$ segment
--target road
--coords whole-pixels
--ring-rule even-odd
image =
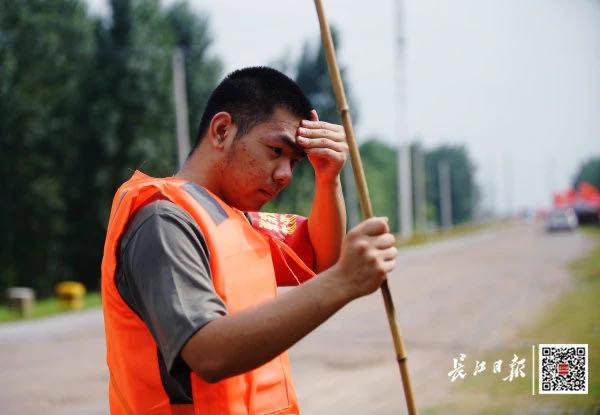
[[[565,266],[571,260],[585,253],[591,244],[582,233],[547,235],[539,225],[518,224],[507,228],[490,230],[457,239],[406,249],[398,256],[398,268],[388,277],[398,315],[398,321],[406,346],[411,377],[418,407],[429,407],[443,396],[449,385],[447,373],[452,368],[452,359],[462,352],[475,358],[486,350],[508,342],[522,325],[540,317],[544,306],[570,287],[570,278]],[[101,314],[98,309],[23,323],[0,324],[0,403],[2,414],[95,415],[108,413],[106,399],[107,372],[104,363],[105,354]],[[406,413],[399,376],[381,296],[377,293],[351,304],[291,349],[291,356],[295,383],[304,415],[331,414],[393,414]]]

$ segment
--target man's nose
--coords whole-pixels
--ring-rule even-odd
[[[277,166],[273,174],[273,179],[278,185],[283,187],[288,185],[287,184],[291,181],[292,177],[292,173],[291,162],[288,160],[282,160]]]

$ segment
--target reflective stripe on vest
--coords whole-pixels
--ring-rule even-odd
[[[162,385],[155,341],[143,321],[122,299],[115,284],[116,256],[119,240],[129,221],[142,206],[158,197],[167,199],[187,211],[197,224],[205,237],[210,254],[210,267],[215,290],[223,300],[229,315],[276,297],[275,273],[288,275],[287,279],[296,278],[295,272],[314,274],[285,244],[255,231],[241,212],[228,206],[202,187],[175,178],[155,179],[136,171],[131,179],[122,185],[116,193],[111,210],[102,264],[102,297],[107,345],[107,361],[110,372],[109,395],[111,414],[148,414],[245,415],[273,414],[290,415],[299,413],[295,392],[292,385],[287,352],[281,355],[257,369],[210,384],[192,372],[191,383],[193,405],[173,405]],[[279,260],[272,261],[272,251]]]

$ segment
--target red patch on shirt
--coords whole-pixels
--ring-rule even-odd
[[[282,242],[289,246],[293,251],[310,269],[314,270],[314,250],[310,238],[308,230],[308,219],[302,216],[290,214],[284,214],[257,212],[246,212],[253,227],[264,235]],[[287,264],[282,264],[281,253],[276,255],[273,251],[273,258],[274,266],[276,271],[282,267],[290,268],[294,271],[295,277],[291,278],[287,277],[283,277],[281,272],[277,276],[277,281],[279,286],[288,285],[296,285],[310,278],[305,272],[298,272],[298,268],[289,260]],[[272,244],[272,252],[275,245]]]

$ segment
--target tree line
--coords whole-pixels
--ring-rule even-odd
[[[594,156],[584,161],[579,167],[575,175],[573,182],[573,187],[576,188],[583,182],[587,182],[593,185],[598,189],[600,189],[600,156]]]
[[[177,167],[174,112],[173,108],[171,54],[176,46],[185,52],[188,106],[192,139],[208,96],[223,74],[222,61],[209,50],[213,40],[208,17],[192,10],[185,0],[164,5],[158,0],[110,0],[108,16],[91,16],[83,0],[30,0],[23,2],[0,0],[0,162],[3,202],[0,206],[0,293],[13,284],[34,287],[40,296],[50,295],[57,281],[69,279],[83,281],[90,290],[98,289],[101,257],[109,209],[115,189],[137,169],[156,176],[172,175]],[[475,196],[474,168],[464,147],[442,147],[425,152],[429,221],[438,222],[437,178],[433,171],[437,159],[449,158],[454,170],[452,202],[456,223],[470,220]],[[396,179],[397,164],[394,147],[376,139],[369,139],[360,146],[376,215],[389,215],[392,227],[396,229],[397,190]],[[299,59],[281,68],[296,80],[307,94],[324,121],[339,122],[322,48],[307,41]],[[308,214],[312,192],[312,170],[306,161],[297,167],[292,184],[264,209]],[[345,191],[354,184],[344,180]]]

